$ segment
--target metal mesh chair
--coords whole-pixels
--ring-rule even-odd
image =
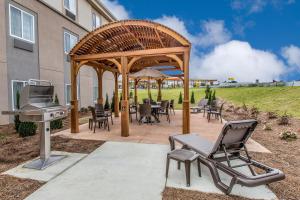
[[[158,112],[159,115],[166,115],[167,119],[167,121],[170,123],[169,107],[169,101],[167,100],[165,100],[161,102],[161,108]]]
[[[111,122],[113,126],[113,120],[112,113],[110,109],[106,109],[105,111],[103,104],[97,104],[99,103],[95,104],[95,107],[96,115],[100,117],[103,115],[103,112],[109,117],[111,118]]]
[[[89,126],[90,129],[94,129],[93,130],[95,134],[95,131],[97,123],[98,123],[99,128],[103,125],[105,129],[107,126],[108,131],[110,131],[110,129],[108,121],[108,116],[104,114],[103,113],[100,117],[98,116],[97,115],[97,114],[95,110],[95,108],[91,107],[89,107],[90,110],[92,114],[92,118],[90,118],[89,123],[90,123]]]
[[[174,99],[172,99],[171,98],[169,107],[170,113],[172,110],[175,116],[175,103]]]

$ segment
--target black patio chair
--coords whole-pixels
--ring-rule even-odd
[[[175,149],[175,141],[180,143],[187,149],[192,150],[199,154],[199,158],[201,163],[208,167],[216,187],[226,194],[230,194],[232,189],[235,184],[239,184],[242,186],[253,187],[271,183],[277,181],[283,180],[285,177],[284,173],[277,169],[270,167],[252,159],[249,155],[246,144],[254,131],[258,123],[256,120],[242,120],[240,121],[232,121],[225,124],[217,140],[213,142],[196,134],[191,134],[170,136],[169,139],[171,147],[171,151]],[[219,175],[220,171],[232,178],[229,184],[223,183]],[[248,167],[250,171],[251,175],[235,168]],[[252,168],[257,168],[258,173]],[[231,161],[236,160],[235,164]]]
[[[102,113],[105,112],[105,113],[111,120],[112,126],[113,124],[113,120],[112,111],[109,109],[104,109],[104,108],[103,104],[97,104],[99,103],[95,104],[95,108],[96,114],[97,116],[101,117]]]
[[[141,124],[143,119],[145,119],[148,124],[149,122],[152,126],[152,122],[151,115],[152,117],[151,109],[151,105],[149,104],[140,104],[139,107],[139,116],[140,116],[139,120],[139,124]]]
[[[212,107],[208,110],[207,111],[207,116],[208,122],[210,121],[211,117],[211,116],[215,116],[216,117],[214,118],[219,120],[219,118],[222,124],[222,112],[224,103],[222,103],[220,107]]]
[[[143,98],[143,104],[150,104],[150,99],[149,98],[145,98],[144,100]]]
[[[202,110],[205,116],[206,107],[207,109],[208,99],[203,98],[198,102],[197,106],[191,107],[192,112],[195,113],[201,113]]]
[[[172,110],[175,116],[175,103],[174,99],[171,99],[170,102],[169,107],[170,113]]]
[[[167,119],[167,120],[170,124],[170,120],[169,109],[170,111],[169,106],[169,101],[167,100],[163,100],[161,103],[161,107],[158,112],[158,115],[166,115]]]
[[[93,129],[94,134],[95,132],[96,127],[97,123],[100,129],[102,126],[102,124],[104,128],[108,127],[107,128],[109,132],[110,130],[108,119],[108,117],[105,113],[101,114],[100,118],[98,115],[97,117],[97,115],[94,107],[89,107],[90,110],[92,114],[92,118],[89,119],[89,128],[92,130]]]

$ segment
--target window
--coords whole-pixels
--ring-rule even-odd
[[[94,13],[92,15],[92,25],[93,29],[95,29],[101,26],[101,20],[99,16]]]
[[[66,9],[76,15],[76,0],[64,0],[64,5],[65,9]]]
[[[66,89],[65,93],[65,97],[66,105],[70,105],[71,99],[71,84],[66,84],[66,88],[64,89]],[[79,95],[80,97],[79,92],[79,87],[77,84],[77,100],[79,100]]]
[[[27,81],[13,80],[11,81],[12,95],[12,108],[13,110],[17,109],[17,103],[16,96],[18,90],[20,92],[22,88],[26,85],[27,85],[28,82]]]
[[[70,50],[74,47],[78,40],[78,37],[74,35],[69,32],[65,31],[64,34],[64,51],[67,55],[68,54]]]
[[[22,10],[11,5],[9,5],[10,33],[11,36],[24,40],[34,43],[34,16]]]

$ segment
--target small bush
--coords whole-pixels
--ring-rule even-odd
[[[52,130],[59,129],[63,128],[63,120],[61,119],[57,119],[50,122],[50,129]]]
[[[34,122],[21,122],[19,126],[18,132],[21,137],[23,137],[32,136],[36,134],[37,126]]]
[[[194,91],[192,91],[191,97],[191,101],[190,99],[191,104],[195,104],[195,102]]]
[[[180,91],[178,102],[178,104],[182,104],[183,100],[182,99],[182,93]]]
[[[211,91],[210,88],[210,86],[208,85],[206,85],[205,95],[205,99],[209,99],[209,95]]]
[[[298,137],[296,132],[288,131],[282,131],[284,132],[280,133],[280,139],[287,141],[292,141],[297,139]]]
[[[279,116],[274,112],[267,112],[267,115],[268,119],[275,119]]]
[[[278,125],[288,125],[290,122],[290,117],[286,112],[281,116],[280,117],[278,120]]]
[[[112,99],[110,107],[112,112],[114,112],[115,98],[115,93],[113,93]]]
[[[130,98],[132,99],[133,98],[133,94],[132,90],[130,90],[129,97]]]
[[[217,91],[213,90],[212,95],[211,99],[212,97],[212,101],[215,101],[216,99],[216,92]]]
[[[106,98],[104,108],[105,110],[109,110],[110,108],[110,106],[108,98],[108,94],[106,94]]]
[[[15,115],[14,119],[15,129],[18,133],[19,126],[21,122],[19,119],[19,115]],[[18,90],[16,93],[16,108],[19,109],[20,109],[20,94]]]

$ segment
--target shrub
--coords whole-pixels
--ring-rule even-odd
[[[130,90],[129,97],[130,98],[132,99],[133,98],[133,94],[132,90]]]
[[[192,91],[191,97],[191,101],[190,99],[191,104],[195,104],[195,102],[194,91]]]
[[[249,112],[251,113],[249,113],[251,118],[257,119],[259,113],[259,109],[256,107],[252,107]]]
[[[50,129],[52,130],[59,129],[63,128],[63,120],[61,119],[57,119],[50,122]]]
[[[280,139],[287,141],[292,141],[297,139],[298,137],[296,132],[288,131],[283,131],[282,133],[281,131],[279,138],[280,136]]]
[[[276,113],[274,112],[268,112],[267,115],[268,119],[276,119],[278,117]]]
[[[183,101],[182,97],[182,93],[180,91],[178,102],[178,104],[182,104]]]
[[[36,134],[37,126],[34,122],[21,122],[19,126],[18,132],[21,137],[23,137],[32,136]]]
[[[290,122],[290,117],[289,116],[286,112],[281,116],[280,117],[278,120],[278,125],[288,125]]]
[[[217,91],[213,90],[212,95],[211,99],[212,97],[212,101],[216,100],[216,92]]]
[[[55,96],[54,103],[58,105],[59,105],[59,100],[57,94],[55,94]]]
[[[19,119],[19,115],[15,115],[14,119],[15,129],[18,133],[19,126],[21,122]],[[19,109],[20,109],[20,95],[19,91],[17,91],[16,96],[16,108]]]
[[[205,99],[209,99],[209,96],[211,92],[211,90],[209,85],[206,85],[205,95]]]
[[[110,106],[108,98],[108,94],[106,94],[106,98],[104,108],[106,110],[110,109]]]
[[[208,105],[211,105],[212,101],[212,91],[210,89],[208,96]]]
[[[113,93],[112,100],[110,107],[111,107],[111,111],[114,112],[115,98],[115,93]]]
[[[121,106],[122,96],[122,92],[120,96],[119,106],[119,110],[121,110]]]

